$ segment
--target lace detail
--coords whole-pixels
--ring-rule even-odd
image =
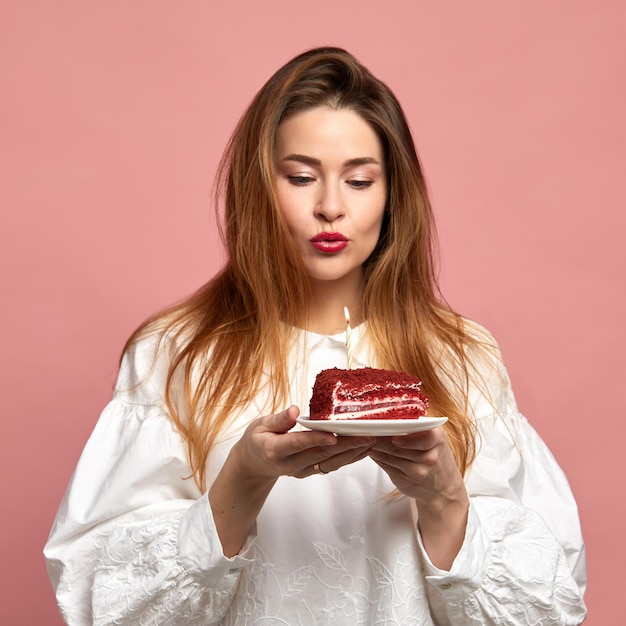
[[[581,603],[579,589],[573,580],[562,550],[554,541],[543,520],[534,512],[506,502],[482,508],[483,526],[490,535],[490,559],[480,587],[459,601],[448,602],[448,614],[452,624],[458,623],[479,625],[490,624],[513,626],[575,626],[582,622],[586,614],[584,607]]]
[[[202,586],[189,576],[178,556],[177,534],[181,516],[177,516],[176,521],[171,518],[158,520],[140,525],[117,526],[101,552],[101,558],[95,568],[93,604],[94,626],[102,626],[116,624],[148,626],[153,625],[185,624],[191,626],[218,624],[231,602],[235,591],[235,585],[215,589]]]
[[[314,555],[310,562],[297,568],[286,576],[281,577],[278,569],[259,546],[255,546],[255,564],[243,571],[236,599],[224,622],[225,626],[251,626],[252,624],[297,626],[312,626],[322,624],[371,624],[391,626],[432,625],[422,580],[414,566],[414,549],[407,545],[396,552],[392,570],[375,556],[366,557],[359,571],[354,570],[354,561],[335,547],[326,543],[316,542],[312,546]],[[297,621],[288,622],[281,616],[290,615],[297,616]],[[358,537],[354,537],[353,542],[363,543]]]
[[[286,477],[277,482],[258,519],[255,532],[236,560],[224,558],[206,498],[184,477],[189,475],[186,450],[161,405],[162,382],[148,345],[124,360],[116,399],[105,410],[84,450],[45,549],[49,572],[62,613],[71,626],[147,625],[308,626],[313,624],[394,626],[471,625],[563,626],[579,624],[584,617],[585,555],[574,502],[564,476],[539,438],[513,407],[507,381],[490,395],[501,405],[498,418],[492,417],[492,406],[480,398],[470,397],[481,438],[481,451],[466,481],[474,513],[465,542],[450,572],[434,571],[418,543],[412,504],[405,499],[383,499],[394,488],[386,475],[367,459],[327,475],[300,481]],[[233,423],[228,440],[216,446],[206,467],[209,479],[219,471],[237,430],[258,414],[254,404]],[[311,371],[328,361],[326,351],[311,347]],[[294,390],[307,389],[306,374],[294,361]]]

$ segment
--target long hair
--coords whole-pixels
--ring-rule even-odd
[[[478,343],[465,328],[462,318],[446,305],[438,289],[434,263],[436,240],[432,213],[423,174],[404,113],[391,90],[348,53],[340,48],[318,48],[301,54],[279,69],[258,93],[234,130],[217,172],[216,208],[222,200],[224,212],[220,230],[229,257],[223,270],[186,301],[146,322],[130,338],[126,347],[148,332],[159,332],[177,347],[170,364],[165,398],[173,420],[186,441],[192,473],[200,489],[206,489],[205,466],[209,452],[231,416],[251,402],[265,384],[275,410],[288,398],[287,358],[291,339],[289,329],[306,322],[301,313],[307,310],[310,296],[308,277],[279,210],[275,185],[275,140],[278,127],[285,119],[311,108],[322,106],[355,111],[374,129],[383,145],[389,192],[381,234],[375,250],[364,265],[363,315],[380,367],[404,371],[421,377],[434,413],[449,416],[445,429],[461,473],[465,471],[475,455],[475,432],[465,404],[470,349]],[[443,350],[456,370],[456,375],[442,375],[440,365]],[[182,375],[183,406],[177,400]]]

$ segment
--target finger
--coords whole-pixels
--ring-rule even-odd
[[[370,448],[371,447],[365,445],[358,448],[354,448],[333,456],[323,461],[323,464],[325,471],[334,471],[342,467],[353,463],[366,457]]]
[[[369,454],[370,458],[384,471],[388,474],[394,483],[397,484],[398,477],[402,479],[402,480],[406,480],[406,477],[403,472],[396,467],[391,465],[380,459],[374,458],[373,454]]]
[[[446,439],[441,428],[397,437],[381,437],[377,439],[374,449],[407,458],[412,458],[410,452],[423,452],[434,448],[440,444],[445,443]],[[437,430],[441,430],[440,433],[433,432]]]
[[[316,474],[323,475],[328,474],[337,470],[344,466],[348,465],[361,460],[368,456],[368,448],[364,449],[352,449],[341,454],[335,455],[333,457],[315,463],[303,469],[303,477]]]
[[[292,405],[285,410],[275,414],[262,417],[258,419],[258,424],[265,432],[280,433],[285,433],[295,426],[297,418],[299,414],[299,407]]]
[[[348,437],[350,438],[338,438],[338,443],[333,447],[312,449],[299,455],[294,455],[292,460],[294,467],[292,474],[298,477],[305,477],[317,473],[328,473],[348,464],[352,463],[365,457],[373,444],[372,438]]]
[[[399,491],[407,495],[412,496],[415,489],[415,485],[413,481],[410,480],[408,476],[401,471],[394,467],[381,462],[375,461],[380,468],[387,474],[392,482]]]
[[[358,455],[363,452],[367,452],[373,444],[372,438],[366,437],[361,438],[357,437],[335,437],[335,446],[311,446],[306,450],[295,452],[292,456],[292,461],[295,466],[299,466],[302,469],[313,466],[317,462],[331,462],[332,469],[336,469],[347,462],[351,462]],[[310,437],[314,434],[310,431],[306,431],[293,434],[307,437],[308,442]]]
[[[412,462],[410,459],[403,458],[379,450],[373,449],[369,451],[369,456],[379,465],[387,471],[392,468],[395,471],[401,471],[401,467]]]
[[[405,475],[417,475],[421,478],[437,464],[438,454],[434,451],[420,451],[396,449],[390,452],[390,453],[378,450],[370,450],[370,457],[382,466],[383,464],[387,467],[393,468]]]
[[[420,462],[428,451],[397,447],[390,442],[382,444],[380,442],[373,446],[371,456],[377,460],[388,459],[392,463],[391,459],[396,459],[398,463],[400,461],[416,463],[414,462]]]
[[[390,440],[393,445],[402,448],[426,451],[445,441],[445,435],[442,427],[398,437],[391,437]]]
[[[372,449],[372,452],[377,455],[376,459],[387,459],[391,462],[395,462],[399,463],[404,462],[416,463],[425,462],[433,455],[432,450],[420,450],[401,448],[392,445],[381,448],[377,446]]]

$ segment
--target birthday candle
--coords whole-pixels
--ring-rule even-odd
[[[351,333],[350,316],[348,308],[344,306],[344,314],[346,322],[346,343],[347,361],[347,365],[348,369],[352,369],[352,354],[351,337]]]

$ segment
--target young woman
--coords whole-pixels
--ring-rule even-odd
[[[567,481],[544,444],[518,411],[497,347],[489,333],[450,310],[438,295],[433,268],[433,222],[422,173],[405,117],[391,91],[343,49],[327,48],[305,52],[280,69],[260,91],[236,128],[219,171],[225,210],[223,229],[230,260],[222,271],[190,299],[148,321],[128,340],[113,400],[104,411],[82,455],[44,551],[62,613],[69,624],[554,624],[578,624],[584,619],[585,560],[577,513]],[[295,419],[307,409],[314,377],[322,368],[346,366],[344,305],[352,313],[352,367],[375,366],[417,374],[430,401],[430,414],[449,417],[444,427],[397,437],[345,437],[301,428]]]

